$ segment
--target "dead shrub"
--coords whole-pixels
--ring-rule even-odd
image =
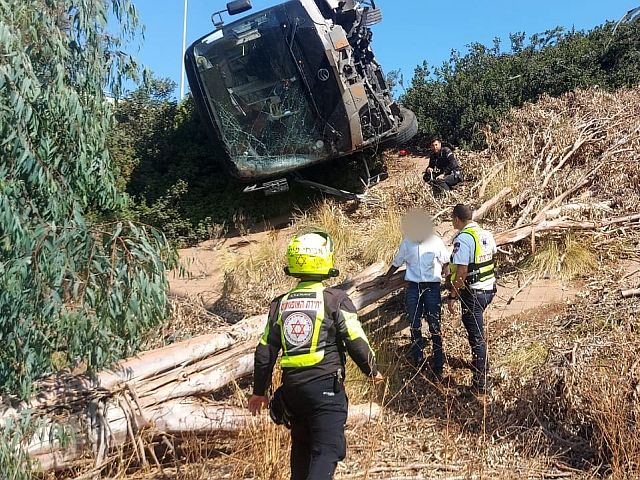
[[[538,278],[557,278],[570,280],[590,275],[598,269],[598,254],[593,246],[590,238],[585,235],[579,238],[571,234],[560,237],[552,237],[545,239],[532,255],[525,262],[525,268],[533,275]]]

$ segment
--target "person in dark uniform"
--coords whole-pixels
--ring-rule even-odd
[[[356,308],[343,290],[323,287],[322,280],[338,275],[333,266],[333,243],[329,235],[323,232],[316,232],[294,237],[290,242],[287,253],[288,266],[285,270],[287,274],[300,279],[296,288],[272,301],[266,327],[255,352],[254,388],[248,406],[253,415],[269,404],[272,417],[277,423],[284,423],[291,427],[291,480],[332,480],[338,462],[346,457],[346,444],[344,432],[347,415],[347,398],[344,387],[346,352],[353,359],[362,372],[375,382],[383,381],[383,377],[377,370],[374,353],[357,317]],[[282,385],[274,394],[270,405],[266,393],[271,381],[272,371],[281,350]]]
[[[460,301],[462,313],[462,322],[467,332],[472,354],[472,369],[473,373],[472,388],[476,393],[482,394],[486,393],[489,367],[484,326],[484,311],[492,301],[496,292],[495,257],[497,250],[496,242],[491,232],[483,229],[473,220],[473,211],[468,205],[458,204],[453,209],[451,218],[453,226],[458,232],[453,242],[453,250],[449,266],[450,272],[448,306],[450,313],[454,314],[454,303]]]
[[[432,185],[435,194],[439,194],[446,191],[450,191],[452,187],[462,182],[464,179],[460,164],[450,147],[443,146],[441,140],[436,138],[432,141],[431,146],[432,152],[429,159],[429,164],[423,175],[423,180]]]

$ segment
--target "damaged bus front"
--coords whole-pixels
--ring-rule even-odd
[[[417,124],[414,115],[394,102],[370,46],[371,38],[370,26],[382,18],[373,2],[318,0],[295,0],[281,4],[226,25],[218,24],[218,29],[194,43],[187,51],[185,60],[188,78],[195,101],[215,140],[221,143],[228,157],[225,161],[230,172],[240,179],[253,180],[281,177],[319,162],[337,158],[378,144],[406,142],[417,132]]]

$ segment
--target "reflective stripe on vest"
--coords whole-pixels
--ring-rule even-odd
[[[474,240],[474,262],[468,265],[468,272],[465,281],[465,285],[470,285],[495,278],[495,262],[493,258],[493,254],[491,251],[491,258],[483,262],[480,262],[482,251],[482,246],[479,238],[478,233],[474,227],[467,227],[460,231],[458,235],[465,233],[471,235]],[[455,282],[457,267],[453,262],[453,254],[450,266],[451,274],[451,283]]]
[[[314,366],[324,360],[324,345],[319,345],[320,334],[325,318],[324,293],[324,286],[319,282],[303,282],[284,296],[280,303],[277,322],[281,330],[281,340],[283,352],[280,362],[282,368],[297,368]]]

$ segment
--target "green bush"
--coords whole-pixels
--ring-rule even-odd
[[[509,50],[504,51],[498,38],[491,47],[476,43],[469,45],[469,50],[464,56],[454,50],[449,60],[439,67],[432,68],[425,62],[416,68],[412,83],[400,100],[415,112],[418,118],[422,137],[441,136],[449,142],[475,148],[485,147],[484,128],[496,128],[498,120],[512,108],[537,99],[543,94],[555,96],[580,88],[595,86],[611,89],[637,84],[640,80],[640,18],[616,26],[609,22],[588,32],[576,31],[565,32],[560,28],[531,36],[527,42],[524,33],[511,34]]]

